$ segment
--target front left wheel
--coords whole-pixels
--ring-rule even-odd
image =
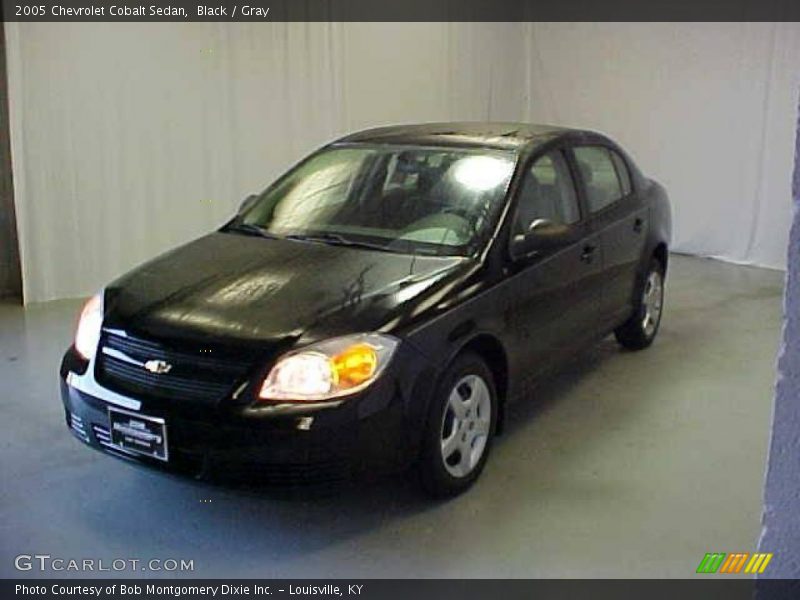
[[[497,406],[497,395],[491,371],[481,357],[468,352],[455,359],[443,376],[429,410],[419,467],[420,480],[424,489],[430,494],[437,497],[453,496],[469,488],[479,476],[487,460],[496,424]]]

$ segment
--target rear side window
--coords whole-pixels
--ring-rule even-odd
[[[581,146],[573,148],[580,175],[586,191],[589,208],[591,212],[596,212],[615,202],[627,194],[620,181],[611,150],[601,146]],[[630,188],[629,177],[626,184],[629,192]]]

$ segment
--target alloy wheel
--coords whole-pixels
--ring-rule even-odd
[[[647,337],[653,336],[658,326],[661,316],[663,304],[663,283],[661,273],[656,270],[652,270],[649,275],[644,288],[642,300],[643,313],[642,318],[642,329]]]
[[[480,376],[472,374],[463,377],[454,385],[449,395],[442,422],[440,439],[441,455],[446,469],[451,476],[461,478],[468,476],[480,462],[485,450],[490,433],[492,404],[489,389],[486,383]]]

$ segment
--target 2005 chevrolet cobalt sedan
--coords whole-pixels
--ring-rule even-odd
[[[245,199],[238,214],[220,229],[146,263],[108,285],[84,305],[74,341],[61,365],[61,391],[68,426],[82,442],[119,457],[200,476],[233,474],[279,482],[322,481],[414,464],[424,488],[436,496],[452,495],[469,487],[481,473],[510,402],[527,395],[532,381],[578,349],[613,332],[623,347],[640,350],[651,344],[660,327],[671,224],[667,195],[659,184],[643,176],[629,156],[608,138],[592,132],[516,123],[447,123],[380,128],[345,136],[310,155],[263,192]]]

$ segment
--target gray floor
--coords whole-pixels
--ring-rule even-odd
[[[192,558],[196,577],[592,577],[690,577],[706,551],[753,551],[760,531],[761,492],[770,420],[774,363],[780,328],[782,273],[678,256],[673,258],[668,288],[668,308],[656,346],[642,353],[622,353],[610,340],[582,355],[559,375],[544,383],[531,402],[512,410],[508,432],[499,439],[487,469],[474,490],[448,503],[428,504],[406,478],[349,489],[331,498],[285,498],[269,493],[218,488],[145,471],[86,449],[67,433],[55,385],[60,355],[72,336],[78,302],[63,301],[22,308],[0,305],[0,481],[0,576],[42,576],[12,570],[15,555],[41,553],[64,558]]]

